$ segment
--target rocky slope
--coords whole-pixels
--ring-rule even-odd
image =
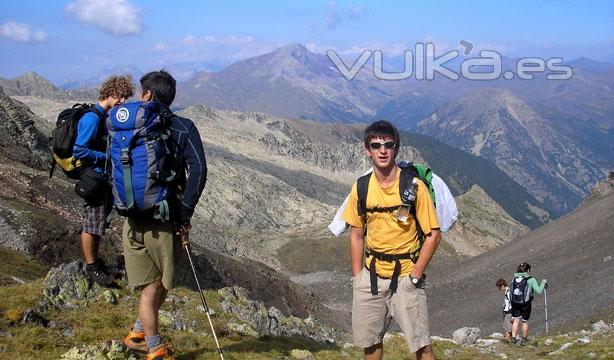
[[[48,141],[46,136],[39,130],[35,127],[35,123],[43,123],[44,121],[36,116],[29,108],[22,103],[12,99],[0,87],[0,150],[5,156],[35,167],[41,169],[45,168],[49,163],[49,156],[46,150],[48,147]]]
[[[208,181],[203,198],[196,211],[192,236],[194,242],[221,253],[239,258],[241,262],[247,262],[246,257],[269,265],[300,283],[311,287],[319,295],[326,296],[326,304],[339,308],[347,308],[339,303],[348,289],[347,263],[344,259],[346,242],[331,235],[326,227],[337,207],[343,200],[356,177],[369,166],[359,141],[362,127],[283,119],[259,113],[245,113],[215,110],[207,107],[197,106],[186,109],[179,114],[194,119],[203,139],[209,167]],[[509,211],[502,211],[496,219],[502,228],[509,226],[507,213],[518,216],[513,203],[505,200],[506,191],[517,185],[488,162],[457,151],[433,140],[417,134],[404,134],[402,158],[428,163],[439,164],[436,172],[446,179],[456,194],[463,193],[476,182],[502,202]],[[482,231],[479,223],[470,220],[469,224],[451,240],[457,244],[448,247],[448,256],[473,255],[499,242],[512,240],[516,235],[511,232],[482,241],[481,237],[492,225],[488,224]],[[46,118],[37,120],[44,128],[54,119],[53,109],[69,106],[70,102],[53,101],[24,96],[20,98]],[[63,191],[73,194],[68,184],[58,188],[58,195],[45,188],[43,197],[56,197]],[[266,296],[265,283],[247,277],[253,286],[261,284],[260,290],[253,292],[259,296]],[[78,200],[71,209],[61,208],[77,221]],[[36,189],[45,183],[44,175],[34,175]],[[330,272],[338,272],[339,284],[330,283]],[[227,281],[243,282],[239,272],[230,271],[237,274]],[[522,192],[520,188],[514,193],[520,198]],[[305,258],[305,262],[296,260],[297,256]],[[472,172],[466,173],[467,166],[471,166]],[[302,263],[300,269],[292,265]],[[333,251],[321,251],[326,247]],[[467,213],[475,210],[468,208]]]
[[[614,276],[614,225],[611,218],[614,211],[614,192],[587,203],[575,211],[559,219],[479,256],[452,265],[438,264],[430,270],[429,304],[433,331],[438,334],[445,334],[450,327],[477,326],[489,332],[500,331],[501,294],[495,287],[496,280],[501,277],[510,280],[520,261],[532,264],[532,275],[538,279],[547,278],[549,283],[548,296],[548,314],[552,330],[564,324],[610,313],[614,307],[614,293],[611,280]],[[544,323],[544,300],[542,295],[536,295],[530,322],[532,331],[539,331]]]
[[[465,193],[456,198],[459,210],[459,220],[449,233],[444,234],[445,241],[452,246],[457,253],[472,256],[478,255],[503,244],[514,240],[523,234],[529,231],[528,227],[515,220],[479,186],[474,185]]]
[[[473,93],[444,106],[420,123],[419,127],[422,132],[436,137],[449,144],[490,160],[525,188],[557,216],[573,209],[588,192],[591,187],[602,178],[612,159],[606,149],[595,151],[586,146],[580,137],[571,135],[570,124],[561,124],[538,114],[524,101],[510,91],[499,89],[485,89]]]
[[[355,81],[346,81],[332,64],[326,55],[312,53],[301,44],[292,44],[263,55],[237,62],[216,73],[204,73],[195,75],[192,79],[180,84],[175,106],[184,107],[192,105],[203,104],[222,109],[263,112],[282,117],[291,118],[317,119],[323,121],[353,122],[371,118],[375,113],[376,104],[388,97],[385,90],[373,86],[373,81],[363,81],[360,77]]]
[[[87,101],[91,102],[97,100],[98,91],[94,89],[80,89],[64,90],[59,88],[48,80],[33,71],[31,71],[13,79],[0,79],[0,85],[9,96],[32,96],[62,101],[70,100],[75,101]]]

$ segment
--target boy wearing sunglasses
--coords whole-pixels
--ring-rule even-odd
[[[439,225],[434,206],[425,184],[415,177],[415,198],[411,204],[414,208],[409,217],[398,217],[398,211],[402,206],[400,183],[401,168],[397,166],[395,160],[400,147],[399,131],[388,121],[378,121],[365,128],[364,140],[365,154],[372,161],[373,171],[369,178],[365,216],[359,214],[357,183],[353,185],[343,218],[350,226],[350,261],[353,285],[352,329],[355,346],[363,347],[365,360],[381,360],[383,356],[383,338],[393,317],[401,328],[410,351],[415,352],[417,359],[435,359],[430,343],[424,272],[440,242]]]

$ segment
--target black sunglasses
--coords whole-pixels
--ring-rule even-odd
[[[386,142],[373,142],[369,143],[369,149],[372,150],[378,150],[383,145],[385,149],[393,149],[397,146],[396,145],[394,142],[390,141]]]

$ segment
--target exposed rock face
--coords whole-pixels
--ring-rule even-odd
[[[464,327],[454,331],[452,337],[453,335],[453,340],[459,344],[466,345],[474,344],[478,340],[480,333],[480,329],[476,327]]]
[[[588,202],[605,197],[614,191],[614,170],[611,170],[608,175],[607,180],[602,181],[595,185],[591,193],[583,202]]]
[[[44,169],[48,166],[50,157],[48,150],[49,144],[46,136],[35,127],[35,123],[44,121],[36,116],[29,108],[20,102],[12,99],[0,88],[0,151],[6,154],[6,156],[40,169]]]
[[[253,300],[245,289],[235,286],[222,289],[218,291],[222,297],[221,305],[223,310],[228,313],[232,314],[246,322],[249,328],[242,325],[233,324],[236,331],[238,329],[245,334],[263,336],[263,335],[284,336],[289,337],[296,336],[310,338],[318,342],[323,342],[334,343],[334,338],[336,331],[321,324],[311,317],[304,319],[292,316],[288,317],[284,316],[281,311],[274,307],[266,308],[262,302]]]
[[[35,72],[31,71],[11,80],[0,79],[0,87],[4,88],[6,92],[9,96],[31,96],[62,101],[71,100],[85,100],[94,101],[97,97],[97,90],[93,89],[78,89],[65,91],[57,87],[52,83]]]
[[[524,101],[509,90],[497,89],[483,89],[470,94],[465,97],[447,104],[420,123],[419,127],[421,131],[444,141],[449,144],[490,160],[524,187],[540,201],[544,201],[548,208],[553,210],[557,216],[576,207],[582,197],[589,191],[591,186],[602,178],[604,170],[611,165],[607,150],[598,151],[580,137],[572,134],[581,133],[582,128],[573,128],[574,124],[549,119],[537,113]]]
[[[456,252],[460,254],[474,256],[510,241],[529,231],[529,228],[515,220],[482,189],[475,184],[471,189],[464,194],[456,197],[457,204],[459,208],[459,219],[450,232],[443,234],[443,240],[453,246]]]
[[[101,296],[108,302],[114,302],[116,298],[111,292],[110,294],[95,283],[89,280],[83,269],[83,264],[81,260],[77,260],[67,264],[62,264],[57,267],[51,269],[45,279],[43,294],[45,300],[55,307],[60,308],[70,308],[78,306],[85,301]]]
[[[136,360],[138,357],[131,353],[121,341],[112,340],[107,342],[106,342],[100,346],[90,345],[84,345],[70,349],[70,350],[62,355],[61,360],[87,360],[94,359],[117,360]]]

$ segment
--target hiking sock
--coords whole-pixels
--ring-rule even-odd
[[[152,336],[145,336],[145,340],[149,349],[151,349],[162,344],[162,342],[161,338],[159,334]]]
[[[134,324],[132,328],[133,331],[136,332],[143,332],[144,330],[143,326],[139,318],[138,317]]]

